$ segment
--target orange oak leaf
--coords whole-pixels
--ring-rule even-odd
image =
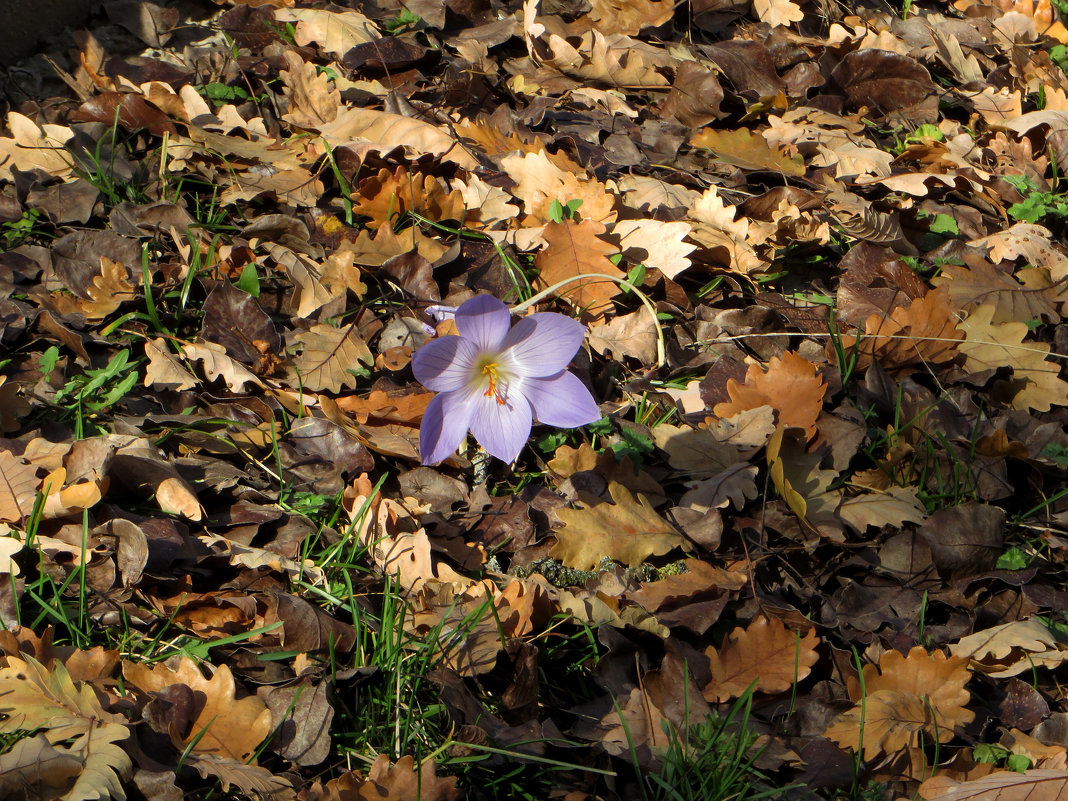
[[[607,258],[617,252],[617,248],[597,236],[605,232],[604,224],[590,220],[579,222],[565,220],[560,223],[547,223],[543,235],[548,245],[536,255],[535,264],[540,271],[540,281],[548,287],[563,280],[589,274],[605,274],[622,279],[626,275]],[[610,299],[620,292],[619,285],[602,277],[576,281],[558,290],[557,294],[594,316],[602,315],[611,308]]]
[[[816,421],[822,409],[826,385],[816,366],[795,352],[787,351],[780,357],[771,357],[766,373],[759,365],[749,365],[744,384],[729,378],[726,387],[731,401],[717,404],[712,411],[718,418],[729,418],[741,412],[767,405],[777,410],[781,425],[805,429],[810,438],[816,433]]]
[[[889,316],[876,314],[870,316],[863,325],[864,333],[860,341],[858,366],[863,368],[877,360],[885,370],[892,371],[917,364],[941,364],[956,358],[959,342],[964,336],[956,324],[948,292],[940,288],[912,301],[908,307],[896,307]]]
[[[704,652],[709,656],[712,679],[703,689],[703,696],[710,701],[723,701],[742,695],[751,684],[758,691],[772,693],[785,691],[807,676],[818,659],[815,649],[820,641],[812,628],[805,635],[787,629],[781,620],[759,616],[745,629],[737,628],[729,635],[719,650],[711,647]]]

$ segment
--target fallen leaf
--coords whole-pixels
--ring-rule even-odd
[[[813,628],[803,635],[785,628],[781,620],[758,616],[745,629],[735,628],[719,649],[709,647],[705,652],[709,658],[712,679],[701,692],[708,701],[725,701],[742,695],[752,685],[755,691],[773,693],[785,691],[807,677],[818,658],[815,648],[820,643]]]
[[[569,567],[581,570],[595,568],[604,556],[628,566],[636,566],[652,555],[662,555],[684,544],[683,538],[650,507],[641,495],[636,497],[622,485],[613,481],[607,486],[614,503],[602,503],[579,509],[560,509],[556,515],[565,523],[564,528],[555,533],[557,541],[550,551],[551,556]]]

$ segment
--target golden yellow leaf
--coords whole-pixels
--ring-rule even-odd
[[[629,566],[639,565],[651,555],[663,555],[684,543],[682,536],[656,513],[640,494],[636,497],[622,485],[613,481],[608,484],[613,503],[602,503],[580,509],[561,509],[556,513],[565,524],[564,528],[556,532],[557,541],[550,551],[551,556],[569,567],[582,570],[594,568],[604,556]]]

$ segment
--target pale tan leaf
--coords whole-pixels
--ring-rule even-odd
[[[69,128],[52,124],[38,125],[22,114],[12,111],[7,114],[8,127],[12,134],[12,138],[0,138],[0,177],[13,182],[12,168],[24,171],[39,169],[59,179],[66,179],[72,175],[74,162],[73,158],[64,145],[73,138],[73,131]]]
[[[282,116],[284,120],[297,127],[315,130],[335,119],[342,104],[339,90],[330,88],[330,80],[325,73],[320,73],[314,64],[305,61],[293,51],[286,51],[284,55],[287,66],[287,70],[281,70],[279,74],[284,83],[283,91],[289,102],[289,111]]]
[[[297,317],[308,318],[317,310],[331,301],[335,297],[322,282],[322,273],[320,267],[307,257],[283,246],[272,243],[265,243],[265,248],[275,262],[283,267],[294,285],[296,297],[294,313]]]
[[[966,355],[966,368],[974,372],[995,369],[1004,365],[1011,365],[1013,369],[1012,377],[1006,384],[1006,390],[1011,398],[1011,406],[1016,409],[1031,409],[1042,412],[1049,411],[1053,405],[1068,406],[1068,383],[1059,377],[1060,364],[1045,359],[1051,349],[1047,343],[1024,341],[1029,331],[1025,323],[993,324],[994,305],[983,304],[958,326],[965,334],[966,338],[959,346],[959,350]]]
[[[191,361],[201,361],[207,379],[211,382],[221,377],[228,388],[235,392],[244,392],[247,384],[263,387],[263,382],[245,366],[227,355],[223,346],[216,343],[207,342],[205,343],[186,343],[181,346],[183,355]]]
[[[933,722],[929,708],[921,697],[909,693],[886,689],[880,689],[870,693],[865,697],[863,706],[858,705],[842,715],[824,732],[824,736],[844,748],[860,751],[862,743],[863,756],[865,760],[873,759],[880,754],[894,755],[907,747],[916,747],[919,743],[920,732],[932,728]]]
[[[805,16],[799,5],[791,0],[754,0],[753,5],[754,10],[761,21],[773,27],[790,25],[792,23],[801,21]]]
[[[612,235],[619,237],[621,250],[629,263],[641,263],[657,269],[669,278],[674,278],[692,265],[687,257],[697,246],[684,240],[693,227],[684,221],[670,222],[660,222],[656,220],[623,220],[615,223],[611,231]]]
[[[197,380],[168,349],[165,340],[161,338],[146,340],[144,344],[145,354],[149,358],[144,381],[144,386],[177,391],[182,391],[190,389],[196,386]]]
[[[0,453],[0,522],[19,522],[31,513],[40,482],[37,477],[35,468],[14,455],[10,450],[2,449]]]
[[[591,348],[595,351],[606,356],[610,353],[613,358],[620,362],[627,356],[637,359],[645,365],[651,365],[657,360],[657,327],[648,311],[642,307],[629,314],[615,316],[605,323],[592,325],[589,330],[588,341]]]
[[[966,658],[981,662],[997,661],[1002,662],[1014,652],[1039,652],[1048,650],[1056,645],[1056,639],[1047,627],[1033,617],[994,626],[964,637],[950,647],[950,651],[954,656]],[[1019,653],[1018,658],[1026,658],[1024,653]]]
[[[101,273],[93,278],[92,284],[86,290],[90,297],[90,301],[80,301],[78,305],[88,320],[101,320],[116,310],[123,302],[136,298],[138,294],[135,284],[131,282],[125,265],[112,260],[106,256],[100,256]]]
[[[354,46],[370,42],[380,38],[380,34],[375,24],[363,14],[351,10],[341,11],[322,10],[309,8],[287,8],[274,11],[275,19],[284,22],[297,22],[294,39],[298,45],[304,46],[314,42],[320,46],[322,50],[340,58]]]
[[[430,154],[454,163],[463,168],[474,170],[479,166],[478,162],[461,147],[459,143],[443,130],[434,125],[417,119],[368,108],[349,107],[340,112],[336,119],[320,128],[320,132],[330,146],[350,145],[355,141],[362,141],[378,146],[384,153],[398,146],[410,147],[417,155]]]
[[[914,488],[892,486],[883,491],[869,491],[844,499],[838,508],[838,515],[857,532],[863,534],[867,527],[880,528],[887,525],[898,527],[904,522],[921,523],[927,518],[922,504],[918,499]]]

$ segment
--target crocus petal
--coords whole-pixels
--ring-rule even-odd
[[[473,342],[482,351],[497,351],[509,330],[511,316],[506,306],[498,299],[488,295],[479,295],[463,303],[455,312],[455,323],[460,336]]]
[[[468,431],[474,407],[469,398],[469,393],[459,392],[442,392],[432,399],[425,410],[420,427],[420,456],[423,464],[433,464],[446,458],[456,451]]]
[[[471,431],[481,446],[490,454],[508,463],[513,462],[529,438],[532,422],[531,406],[521,394],[512,393],[505,404],[498,404],[495,397],[479,395],[471,404],[474,413],[470,425]]]
[[[569,372],[565,371],[550,378],[530,378],[523,381],[522,392],[532,407],[534,416],[539,422],[562,428],[573,428],[588,424],[601,418],[601,413],[589,390],[578,378]]]
[[[479,352],[475,344],[458,336],[448,335],[429,341],[416,352],[412,359],[412,369],[417,380],[427,388],[434,391],[453,391],[466,387],[471,380],[474,364]]]
[[[584,339],[586,330],[582,324],[561,314],[553,313],[537,313],[523,318],[510,330],[502,343],[502,348],[507,349],[508,369],[514,374],[520,376],[540,377],[553,376],[568,366]]]

